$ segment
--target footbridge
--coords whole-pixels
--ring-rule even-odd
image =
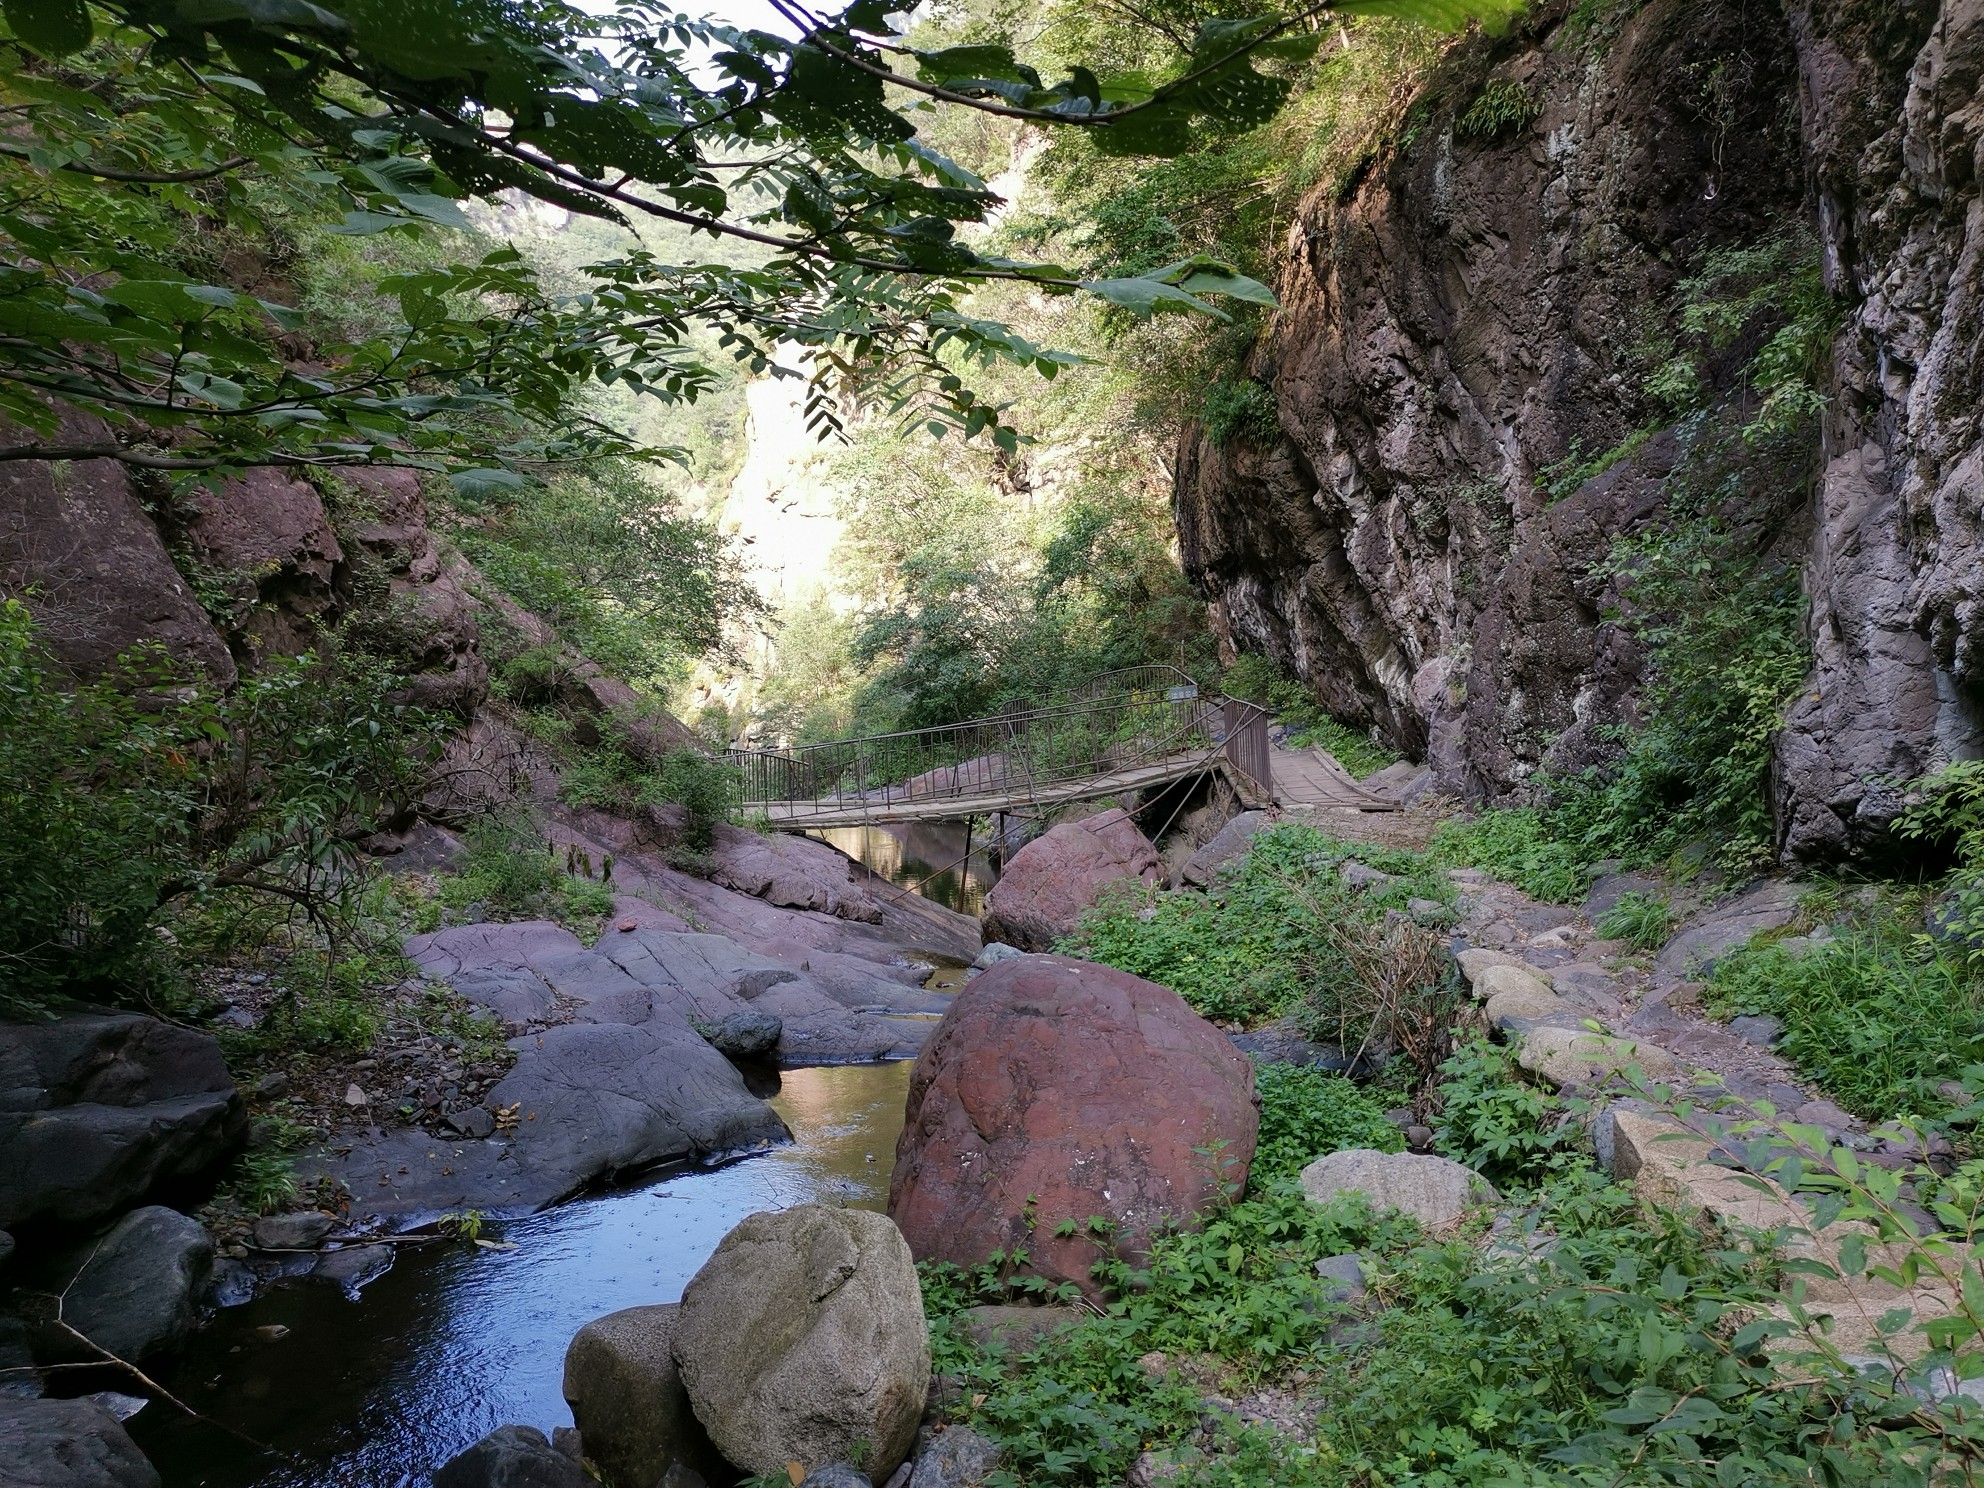
[[[1173,667],[1147,666],[1102,675],[1074,691],[986,718],[931,728],[807,745],[779,751],[731,750],[743,811],[779,826],[800,829],[1007,814],[1034,815],[1065,804],[1121,795],[1212,772],[1224,775],[1247,806],[1269,806],[1274,798],[1267,714],[1258,705],[1202,689],[1189,675]]]

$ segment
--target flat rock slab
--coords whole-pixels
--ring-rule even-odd
[[[1671,1054],[1656,1045],[1560,1027],[1545,1026],[1532,1029],[1523,1034],[1517,1058],[1519,1065],[1554,1087],[1583,1086],[1606,1081],[1636,1066],[1652,1082],[1672,1081],[1684,1075],[1681,1066]]]
[[[488,1139],[451,1142],[407,1130],[357,1137],[345,1148],[304,1163],[305,1177],[321,1171],[347,1183],[356,1214],[395,1217],[411,1222],[463,1207],[511,1215],[539,1210],[591,1186],[670,1161],[711,1159],[790,1139],[783,1122],[771,1108],[746,1090],[736,1068],[682,1020],[658,1018],[643,1026],[573,1023],[511,1042],[519,1061],[487,1098],[489,1108],[509,1111],[514,1127]]]
[[[1712,966],[1717,958],[1747,943],[1754,935],[1789,924],[1797,915],[1797,907],[1808,886],[1789,880],[1769,880],[1707,910],[1667,942],[1655,959],[1655,978],[1672,981],[1689,977]]]
[[[117,1418],[92,1399],[0,1399],[0,1482],[11,1488],[160,1488],[160,1476],[134,1444]]]
[[[1195,851],[1179,874],[1184,883],[1199,886],[1208,883],[1220,867],[1243,856],[1249,849],[1253,837],[1269,823],[1267,813],[1263,811],[1244,811],[1225,824],[1216,835]]]

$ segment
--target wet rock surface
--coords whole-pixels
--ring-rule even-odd
[[[1092,1240],[1052,1234],[1060,1222],[1102,1215],[1117,1221],[1116,1246],[1124,1256],[1140,1255],[1154,1226],[1185,1221],[1215,1200],[1217,1184],[1199,1152],[1221,1142],[1227,1182],[1244,1183],[1258,1126],[1251,1062],[1173,992],[1118,970],[1043,954],[1003,962],[969,982],[916,1062],[891,1185],[890,1211],[919,1258],[975,1264],[995,1250],[1028,1249],[1039,1275],[1091,1289]]]
[[[132,1441],[115,1415],[93,1400],[21,1400],[0,1396],[0,1480],[10,1488],[159,1488],[160,1477]]]
[[[587,1488],[591,1481],[578,1463],[555,1449],[539,1430],[531,1427],[513,1425],[499,1428],[441,1466],[433,1475],[434,1488]]]
[[[105,1235],[82,1246],[63,1268],[66,1275],[61,1319],[93,1344],[125,1360],[136,1361],[181,1343],[198,1323],[197,1305],[205,1291],[214,1258],[213,1240],[195,1220],[162,1206],[147,1206],[127,1213]],[[89,1359],[92,1352],[51,1326],[43,1329],[56,1356]]]

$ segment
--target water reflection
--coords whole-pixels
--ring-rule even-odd
[[[967,863],[967,828],[960,822],[915,822],[865,826],[816,829],[813,834],[889,879],[955,911],[976,916],[982,914],[984,897],[999,875],[990,853],[990,834],[981,830],[971,836]]]
[[[224,1426],[270,1445],[288,1460],[279,1462],[213,1425],[190,1423],[162,1403],[151,1405],[129,1426],[172,1488],[411,1488],[448,1457],[498,1425],[517,1421],[548,1430],[571,1419],[560,1391],[564,1348],[583,1322],[619,1308],[673,1300],[724,1234],[749,1213],[815,1200],[882,1209],[906,1092],[908,1064],[790,1070],[772,1101],[794,1131],[795,1143],[721,1170],[679,1174],[647,1187],[584,1200],[530,1219],[489,1227],[485,1237],[516,1242],[510,1253],[453,1245],[411,1249],[354,1304],[328,1285],[296,1283],[221,1314],[162,1382]],[[279,1340],[265,1341],[275,1324],[289,1329]]]

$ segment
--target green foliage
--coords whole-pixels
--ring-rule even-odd
[[[1441,864],[1479,868],[1516,885],[1535,898],[1554,903],[1571,903],[1583,899],[1590,882],[1588,860],[1579,849],[1553,832],[1549,816],[1537,807],[1485,811],[1473,820],[1452,819],[1439,825],[1429,847],[1433,859]]]
[[[1540,113],[1541,105],[1525,85],[1510,79],[1497,79],[1486,84],[1455,122],[1454,133],[1457,138],[1491,139],[1507,131],[1526,125]]]
[[[1292,1064],[1270,1063],[1256,1067],[1256,1088],[1260,1101],[1260,1128],[1250,1176],[1250,1188],[1258,1193],[1275,1180],[1291,1177],[1317,1157],[1348,1148],[1370,1148],[1393,1153],[1404,1149],[1402,1129],[1386,1118],[1382,1107],[1356,1083],[1341,1075]]]
[[[1891,828],[1898,839],[1949,848],[1955,855],[1957,866],[1944,882],[1944,899],[1932,912],[1945,954],[1962,956],[1973,974],[1984,973],[1984,761],[1959,761],[1909,785],[1910,804]]]
[[[661,685],[682,679],[690,660],[721,648],[725,624],[748,620],[761,609],[732,548],[710,520],[684,515],[643,471],[620,465],[505,492],[476,503],[456,500],[474,519],[459,526],[458,539],[486,576],[606,671],[636,684]],[[501,678],[514,695],[542,695],[554,666],[539,648],[519,652],[503,665]]]
[[[258,1215],[280,1212],[294,1203],[300,1191],[292,1156],[286,1151],[258,1151],[244,1154],[236,1163],[224,1189],[247,1214]]]
[[[1895,889],[1847,920],[1835,937],[1803,951],[1763,940],[1717,960],[1705,1000],[1719,1016],[1764,1013],[1779,1019],[1785,1032],[1777,1048],[1844,1108],[1877,1121],[1905,1112],[1943,1112],[1952,1104],[1935,1089],[1941,1082],[1967,1079],[1984,1061],[1984,990],[1961,945],[1944,947],[1919,935],[1924,894]]]
[[[0,1002],[27,1008],[64,993],[115,998],[143,996],[169,971],[154,927],[164,906],[190,896],[264,893],[328,922],[343,916],[364,875],[356,843],[397,816],[416,790],[435,741],[434,722],[391,701],[394,678],[360,658],[275,660],[227,697],[174,667],[160,653],[133,651],[94,680],[73,685],[39,646],[28,605],[0,602]]]
[[[1206,437],[1216,444],[1223,445],[1239,440],[1260,444],[1270,443],[1280,435],[1280,426],[1272,392],[1257,381],[1223,379],[1212,384],[1206,391],[1203,418]]]
[[[1443,1107],[1436,1133],[1437,1150],[1475,1170],[1506,1191],[1529,1188],[1584,1161],[1578,1155],[1580,1135],[1564,1104],[1522,1079],[1506,1052],[1497,1045],[1478,1039],[1459,1046],[1442,1067],[1439,1092]]]
[[[1633,891],[1622,894],[1616,904],[1596,919],[1595,928],[1605,938],[1625,941],[1641,951],[1657,951],[1670,936],[1673,922],[1668,899],[1663,895]]]
[[[1366,1030],[1372,1014],[1347,927],[1382,924],[1386,910],[1401,911],[1412,897],[1452,902],[1452,886],[1413,854],[1338,841],[1310,827],[1285,823],[1256,835],[1245,857],[1225,871],[1206,895],[1116,893],[1087,912],[1067,948],[1071,953],[1114,966],[1170,987],[1207,1018],[1253,1025],[1285,1013],[1297,1013],[1304,1022],[1362,1039],[1354,1018],[1339,1021],[1338,1012],[1363,1009]],[[1394,882],[1367,890],[1351,889],[1336,870],[1352,859],[1398,875]]]
[[[707,852],[712,845],[716,824],[730,819],[737,796],[736,772],[728,763],[693,750],[681,749],[665,753],[640,783],[639,799],[647,804],[676,803],[685,807],[684,845],[694,853]]]
[[[1611,449],[1594,457],[1585,458],[1575,440],[1571,455],[1538,471],[1538,483],[1553,505],[1574,493],[1588,481],[1617,465],[1634,457],[1652,436],[1654,429],[1644,428],[1635,431]]]
[[[541,825],[526,811],[484,814],[462,834],[464,848],[453,879],[444,883],[444,898],[460,904],[479,902],[510,912],[526,911],[561,884],[563,876]]]
[[[1398,761],[1401,756],[1385,747],[1374,730],[1360,732],[1323,711],[1303,685],[1262,656],[1248,654],[1238,657],[1222,678],[1221,687],[1231,696],[1252,701],[1272,711],[1289,729],[1289,744],[1296,748],[1322,748],[1331,754],[1352,776],[1361,778]]]
[[[1648,392],[1678,414],[1702,407],[1712,385],[1711,359],[1747,337],[1762,343],[1742,366],[1743,384],[1764,395],[1743,431],[1752,441],[1786,433],[1803,425],[1824,408],[1823,363],[1844,318],[1841,304],[1824,288],[1818,243],[1801,229],[1748,247],[1712,250],[1699,273],[1678,284],[1681,342],[1649,378]]]

